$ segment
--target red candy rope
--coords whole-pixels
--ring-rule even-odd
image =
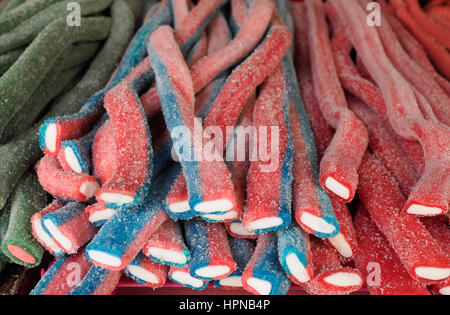
[[[64,171],[60,165],[57,159],[50,156],[44,156],[36,165],[35,169],[41,186],[48,192],[53,195],[66,200],[74,200],[84,202],[94,196],[99,188],[99,185],[95,177],[84,174],[78,174]]]
[[[326,120],[337,131],[322,159],[320,181],[322,186],[347,202],[352,200],[356,191],[358,181],[357,170],[368,144],[368,137],[366,129],[360,120],[348,109],[344,93],[338,78],[332,55],[331,46],[328,40],[328,31],[322,2],[318,0],[306,1],[309,30],[309,37],[311,61],[315,93],[321,110]]]

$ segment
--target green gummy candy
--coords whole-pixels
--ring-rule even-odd
[[[17,49],[8,52],[4,54],[0,55],[0,76],[10,68],[19,57],[20,57],[24,50],[22,49]]]
[[[111,9],[112,22],[111,31],[109,37],[83,77],[77,85],[52,105],[50,110],[40,122],[34,125],[24,133],[14,139],[6,144],[0,146],[0,179],[0,207],[3,207],[17,182],[24,172],[42,156],[42,152],[39,145],[39,135],[38,134],[40,125],[46,118],[68,115],[78,112],[84,103],[96,92],[104,87],[118,64],[133,34],[134,26],[134,16],[127,4],[120,0],[116,0]]]
[[[10,218],[7,231],[1,245],[1,251],[15,263],[27,267],[34,267],[40,264],[44,250],[40,244],[33,238],[30,220],[33,214],[43,209],[47,203],[47,195],[38,182],[37,176],[32,169],[23,176],[15,188],[11,197],[11,207]]]
[[[26,2],[26,0],[10,0],[4,7],[1,11],[0,13],[0,17],[1,17],[6,14],[5,13],[9,12],[19,6]]]
[[[0,17],[0,34],[10,30],[28,18],[34,15],[38,12],[55,3],[62,0],[34,0],[26,2],[22,0],[12,0],[5,9],[8,14],[2,14]]]
[[[104,17],[91,17],[89,18],[84,18],[81,26],[73,27],[68,26],[65,20],[57,20],[53,22],[44,29],[14,64],[0,79],[0,134],[2,134],[8,122],[15,114],[21,110],[24,104],[31,96],[40,83],[46,76],[52,65],[68,46],[74,43],[82,40],[93,41],[101,40],[107,37],[109,33],[112,19]]]
[[[0,244],[2,243],[3,239],[4,239],[8,228],[9,220],[10,216],[11,206],[10,200],[9,199],[4,208],[0,210]],[[0,249],[0,261],[5,262],[11,262],[11,261]]]
[[[8,51],[28,44],[49,24],[56,20],[63,19],[66,26],[70,27],[67,23],[67,17],[70,12],[66,10],[68,4],[74,1],[66,1],[62,2],[59,2],[38,13],[22,23],[9,32],[0,35],[0,54]],[[81,10],[81,16],[86,16],[101,12],[111,5],[112,0],[78,0],[77,3],[80,4]],[[84,17],[81,21],[81,26],[83,26],[85,19]],[[80,26],[71,26],[75,29]]]

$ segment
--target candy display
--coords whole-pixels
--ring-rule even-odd
[[[85,0],[8,0],[0,2],[0,203],[0,294],[62,295],[167,294],[190,294],[319,295],[448,295],[450,291],[450,234],[449,215],[450,161],[449,0]]]

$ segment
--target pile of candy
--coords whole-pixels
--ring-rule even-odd
[[[312,294],[349,294],[366,286],[371,294],[450,294],[450,229],[448,225],[450,178],[450,95],[448,41],[449,27],[445,16],[448,1],[431,1],[424,10],[416,0],[377,1],[374,24],[370,25],[367,10],[374,4],[367,0],[197,0],[163,0],[152,5],[107,85],[96,93],[74,114],[61,116],[52,112],[39,127],[39,144],[45,155],[34,165],[39,184],[55,198],[46,208],[33,214],[42,200],[34,173],[30,172],[15,184],[29,166],[18,165],[14,151],[27,155],[27,147],[16,148],[8,143],[11,171],[3,171],[7,179],[0,192],[15,188],[8,207],[12,217],[1,247],[14,260],[32,265],[43,251],[33,238],[13,243],[20,229],[31,229],[36,240],[57,258],[34,289],[31,294],[110,294],[124,274],[142,285],[158,289],[167,279],[196,290],[204,290],[210,282],[224,289],[243,289],[254,294],[286,294],[293,282]],[[25,71],[16,64],[0,78],[0,90],[16,102],[33,91],[33,87],[2,89],[6,74],[16,79]],[[123,0],[116,0],[111,8],[112,24],[104,54],[118,52],[107,44],[124,30],[114,30],[114,6],[123,5]],[[23,107],[2,105],[0,122]],[[239,135],[241,130],[258,130],[244,140]],[[33,80],[43,72],[34,62]],[[279,134],[262,133],[266,126],[275,128]],[[87,27],[90,18],[82,17],[82,27]]]

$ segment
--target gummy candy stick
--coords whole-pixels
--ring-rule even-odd
[[[234,39],[228,45],[212,54],[210,54],[197,62],[191,69],[192,79],[195,92],[203,89],[210,81],[224,70],[237,63],[255,49],[256,46],[264,35],[271,20],[272,14],[274,10],[274,5],[272,1],[268,0],[253,0],[251,4],[247,15]]]
[[[374,222],[385,236],[399,257],[409,274],[418,281],[425,284],[430,282],[444,279],[450,276],[450,259],[421,223],[417,217],[409,215],[401,211],[405,201],[401,192],[394,182],[391,176],[382,164],[368,153],[367,153],[359,170],[360,182],[358,194]]]
[[[413,86],[427,99],[437,117],[445,124],[450,125],[450,109],[448,105],[450,102],[450,98],[427,71],[423,69],[409,57],[407,53],[403,49],[395,34],[384,15],[381,15],[381,25],[377,29],[381,41],[387,56],[396,68],[404,77]],[[362,1],[362,5],[366,5],[367,1]]]
[[[50,156],[44,156],[36,165],[35,169],[40,183],[45,190],[54,196],[67,200],[74,200],[83,202],[88,200],[93,197],[99,188],[97,181],[93,176],[82,174],[78,174],[64,171],[59,164],[58,160]]]
[[[189,14],[189,5],[187,0],[172,0],[172,7],[174,18],[174,28],[177,29],[181,26],[185,19]]]
[[[102,17],[94,17],[92,18],[85,18],[82,26],[75,28],[68,26],[65,21],[58,20],[48,25],[24,52],[19,59],[0,79],[0,86],[1,90],[0,97],[0,131],[3,132],[6,125],[13,116],[22,109],[23,105],[46,75],[50,69],[53,61],[63,52],[65,48],[75,42],[82,40],[94,41],[103,39],[107,37],[110,27],[110,19]],[[25,71],[28,75],[24,78],[23,75]]]
[[[97,227],[101,226],[107,221],[114,216],[117,212],[117,210],[108,208],[101,204],[93,204],[93,205],[86,207],[85,211],[89,221],[93,226]]]
[[[117,285],[122,275],[122,271],[113,271],[96,266],[93,264],[89,270],[78,285],[72,289],[69,293],[69,295],[109,295],[113,292]]]
[[[145,85],[150,83],[153,78],[153,73],[151,69],[150,60],[146,58],[119,84],[106,93],[104,104],[109,116],[115,142],[117,148],[115,159],[114,171],[110,179],[101,187],[96,196],[98,202],[105,203],[106,207],[128,209],[142,203],[148,191],[152,173],[152,157],[151,136],[149,126],[138,97]]]
[[[214,281],[214,286],[225,289],[237,289],[242,288],[243,284],[241,278],[243,273],[253,254],[255,246],[254,246],[253,242],[247,239],[241,239],[230,237],[228,238],[231,252],[234,259],[237,265],[237,269],[225,279],[217,280]]]
[[[330,198],[320,185],[319,176],[319,162],[333,135],[332,131],[323,118],[315,98],[314,94],[309,56],[307,23],[302,22],[306,20],[306,11],[304,3],[291,3],[293,14],[296,37],[295,41],[296,59],[298,78],[298,87],[291,85],[292,91],[297,91],[294,95],[294,103],[295,107],[291,108],[291,128],[293,135],[295,151],[293,170],[293,204],[296,220],[305,231],[314,234],[319,237],[333,237],[338,235],[340,228]],[[295,73],[291,73],[291,77],[295,79]],[[320,141],[328,138],[328,142]],[[300,96],[299,87],[302,92]],[[315,143],[314,135],[317,141]]]
[[[363,104],[357,101],[349,101],[349,105],[351,109],[365,124],[369,133],[370,140],[369,145],[372,151],[383,163],[388,170],[395,177],[398,182],[403,194],[408,196],[412,187],[415,185],[419,177],[410,160],[404,151],[400,147],[383,123],[383,120],[367,107]]]
[[[277,242],[277,237],[275,232],[270,232],[263,235],[259,236],[256,247],[251,259],[246,268],[242,276],[242,281],[244,289],[253,294],[258,295],[285,295],[288,291],[290,287],[290,281],[285,274],[283,269],[280,264],[278,259]]]
[[[225,224],[225,227],[229,235],[234,237],[235,238],[240,238],[257,239],[258,235],[253,232],[250,232],[246,230],[243,226],[241,221],[239,220],[233,222]]]
[[[86,249],[86,254],[95,264],[111,270],[123,270],[134,258],[143,247],[150,237],[168,217],[166,213],[161,209],[162,203],[170,188],[176,175],[179,171],[179,167],[175,166],[168,171],[160,176],[152,185],[146,203],[136,208],[125,211],[120,211],[105,223]],[[125,228],[128,233],[122,233]]]
[[[10,219],[11,205],[10,199],[8,199],[8,201],[5,206],[1,209],[0,216],[0,245],[3,240],[7,232]],[[0,261],[3,262],[11,262],[11,261],[0,249]]]
[[[116,152],[117,148],[113,137],[111,137],[112,132],[112,128],[110,123],[108,119],[98,130],[95,136],[92,149],[92,158],[93,172],[96,177],[99,178],[100,184],[103,185],[110,179],[114,171],[115,159]]]
[[[231,254],[225,229],[222,223],[209,223],[197,218],[185,221],[184,227],[185,231],[186,242],[191,253],[190,272],[191,276],[203,280],[219,280],[227,277],[236,270],[237,266]]]
[[[171,219],[169,219],[161,225],[156,232],[152,234],[142,250],[142,251],[146,256],[159,263],[175,266],[182,268],[188,265],[191,259],[191,255],[185,243],[181,228],[180,223],[175,222]]]
[[[348,109],[344,93],[337,74],[332,55],[331,46],[329,41],[324,9],[322,3],[314,0],[306,2],[309,25],[309,36],[311,63],[315,93],[322,113],[325,119],[336,131],[334,136],[321,161],[321,185],[339,197],[347,203],[353,199],[358,183],[357,170],[368,144],[368,137],[366,129],[360,120]]]
[[[184,127],[192,136],[183,141],[183,152],[187,152],[188,156],[180,157],[180,160],[186,180],[189,197],[189,203],[192,209],[201,212],[206,207],[205,211],[212,209],[216,211],[227,211],[235,207],[235,200],[234,191],[229,172],[222,160],[218,159],[216,163],[210,162],[199,155],[197,140],[191,137],[195,137],[195,126],[201,124],[195,117],[195,97],[189,70],[178,47],[170,27],[161,27],[151,35],[149,46],[149,53],[156,76],[157,87],[168,129],[171,133],[178,128]],[[206,185],[212,182],[217,184],[213,187]],[[214,168],[214,172],[210,171]]]
[[[2,12],[0,20],[0,33],[3,33],[13,28],[17,25],[21,23],[34,15],[40,11],[57,2],[61,0],[42,0],[29,2],[24,5],[25,0],[14,0],[9,2]]]
[[[37,241],[33,238],[30,223],[31,216],[45,206],[47,202],[47,196],[40,186],[35,175],[30,171],[21,179],[11,197],[11,207],[10,218],[7,231],[1,243],[1,249],[3,253],[15,263],[28,267],[34,267],[40,264],[43,253],[43,249]]]
[[[369,291],[372,295],[430,295],[426,287],[410,277],[402,263],[384,236],[371,219],[369,215],[361,204],[355,217],[355,227],[360,248],[359,252],[355,257],[356,266],[361,272],[367,280],[366,284]]]
[[[449,65],[450,61],[450,55],[443,45],[437,41],[435,37],[426,32],[422,25],[412,17],[406,5],[403,1],[393,0],[389,2],[391,6],[395,9],[396,14],[399,19],[420,42],[424,47],[429,57],[434,64],[448,80],[450,77],[450,69]]]
[[[89,173],[91,169],[91,157],[92,145],[95,137],[99,129],[105,122],[106,116],[105,119],[101,119],[91,131],[87,134],[81,138],[73,140],[67,140],[62,142],[60,149],[57,156],[59,162],[64,170],[80,174],[84,173],[85,174]]]
[[[61,142],[69,139],[78,138],[88,132],[92,126],[101,116],[104,112],[103,101],[105,94],[112,88],[120,82],[146,57],[146,52],[144,43],[151,32],[161,25],[167,24],[171,22],[170,0],[165,0],[160,3],[158,8],[148,23],[141,27],[135,35],[129,45],[117,69],[107,87],[93,95],[89,99],[77,113],[60,117],[48,118],[42,125],[40,129],[40,145],[46,154],[56,155],[59,149]],[[117,3],[116,14],[116,21],[118,24],[115,29],[115,32],[111,31],[112,37],[110,43],[116,42],[120,48],[125,48],[132,34],[134,27],[134,22],[133,15],[128,6],[121,8]],[[114,55],[113,62],[114,68],[122,54]],[[109,77],[112,70],[108,69],[106,76]]]
[[[0,53],[2,53],[25,46],[31,42],[48,25],[55,21],[59,20],[60,22],[63,20],[65,25],[70,28],[72,26],[67,24],[67,3],[71,1],[66,1],[64,2],[56,3],[47,9],[40,12],[30,18],[30,19],[11,30],[11,31],[0,34]],[[111,5],[112,0],[80,0],[79,3],[81,7],[81,15],[84,17],[103,11]],[[57,34],[61,36],[62,32]],[[56,40],[53,44],[56,44]]]
[[[190,273],[190,267],[189,265],[183,268],[182,268],[174,266],[171,266],[169,273],[169,279],[186,287],[196,290],[205,290],[208,284],[208,281],[206,281],[192,277]]]
[[[46,231],[52,236],[54,241],[68,254],[73,254],[77,252],[79,248],[91,240],[98,230],[89,223],[87,215],[84,211],[85,207],[84,205],[76,202],[71,202],[50,213],[45,214],[42,219],[42,223]]]
[[[67,295],[72,289],[78,285],[92,266],[92,263],[88,260],[83,251],[79,251],[76,255],[65,255],[60,257],[54,262],[41,279],[36,286],[30,293],[30,295]]]
[[[22,49],[17,49],[8,52],[4,54],[0,55],[0,73],[1,75],[9,69],[14,63],[20,57],[24,50]]]
[[[111,14],[113,18],[110,35],[100,51],[90,65],[82,79],[68,92],[56,100],[42,120],[23,134],[4,145],[0,146],[0,154],[4,167],[0,168],[2,183],[0,186],[0,207],[3,206],[15,185],[24,172],[40,158],[42,154],[39,143],[39,124],[47,118],[76,113],[85,101],[94,93],[105,85],[111,73],[114,69],[122,54],[125,49],[134,27],[133,21],[127,20],[127,10],[123,6],[123,1],[116,1],[111,8]]]
[[[55,256],[60,256],[64,254],[64,252],[55,241],[50,233],[43,228],[42,221],[43,216],[49,213],[51,213],[59,209],[64,206],[64,203],[58,200],[54,200],[52,203],[42,210],[36,213],[31,217],[31,221],[32,231],[34,238],[51,254]]]
[[[332,4],[339,16],[341,21],[346,26],[347,34],[353,45],[360,54],[369,72],[380,87],[386,102],[390,122],[396,133],[405,138],[419,141],[424,151],[425,161],[425,169],[420,179],[412,191],[404,208],[407,213],[419,215],[438,215],[448,212],[448,184],[450,180],[448,168],[450,164],[448,160],[450,147],[450,128],[443,124],[430,121],[424,119],[416,100],[416,96],[401,74],[397,72],[387,57],[383,49],[382,44],[375,30],[367,26],[363,18],[363,10],[356,1],[352,0],[339,7],[334,1]],[[348,20],[349,15],[358,17]],[[349,32],[357,28],[359,32]],[[370,38],[362,41],[361,37]]]
[[[247,178],[247,198],[244,215],[242,221],[244,228],[259,234],[282,229],[291,223],[291,193],[290,189],[285,190],[286,186],[291,187],[293,150],[289,135],[289,119],[284,116],[285,101],[287,105],[287,111],[290,107],[290,100],[286,88],[282,68],[278,67],[266,80],[262,86],[257,100],[256,100],[253,119],[253,125],[258,130],[267,126],[278,129],[278,138],[273,137],[273,132],[266,140],[259,139],[259,146],[263,146],[263,141],[267,141],[266,147],[274,148],[273,142],[277,142],[278,155],[276,160],[266,161],[261,161],[262,156],[256,161],[251,162]],[[272,156],[276,152],[271,152]]]
[[[285,272],[291,281],[300,285],[309,281],[314,277],[314,270],[312,265],[313,261],[309,240],[309,236],[295,223],[291,223],[285,230],[277,231],[278,241],[278,259]]]
[[[124,271],[126,275],[134,280],[138,283],[142,284],[148,287],[157,288],[162,287],[165,283],[168,275],[169,267],[151,260],[141,253],[139,253],[133,261],[128,265]]]
[[[245,104],[254,91],[273,70],[286,52],[291,42],[291,37],[287,28],[283,25],[275,21],[267,33],[265,38],[258,48],[243,62],[233,72],[228,78],[227,82],[215,101],[209,113],[204,122],[203,127],[205,129],[211,126],[221,127],[223,135],[227,135],[226,126],[235,126]],[[179,212],[187,212],[188,210],[186,199],[187,195],[184,183],[184,178],[178,178],[173,190],[176,188],[176,200],[166,200],[167,205],[174,204],[173,208]],[[205,183],[205,187],[213,187],[218,190],[218,183],[213,181],[210,183]],[[227,136],[221,143],[227,145]],[[168,196],[172,199],[172,193]],[[209,210],[209,206],[204,208]],[[213,208],[217,211],[216,207]]]
[[[309,282],[305,284],[304,288],[308,293],[316,295],[345,295],[359,290],[364,283],[361,273],[356,269],[349,267],[343,267],[341,264],[338,256],[333,249],[325,245],[323,241],[317,238],[311,238],[311,248],[313,256],[313,262],[315,277]]]
[[[238,33],[244,21],[247,14],[248,14],[249,4],[246,0],[231,0],[231,11],[229,24],[235,36]]]
[[[436,284],[432,284],[431,286],[431,290],[434,294],[445,295],[450,295],[450,278],[447,279]]]

